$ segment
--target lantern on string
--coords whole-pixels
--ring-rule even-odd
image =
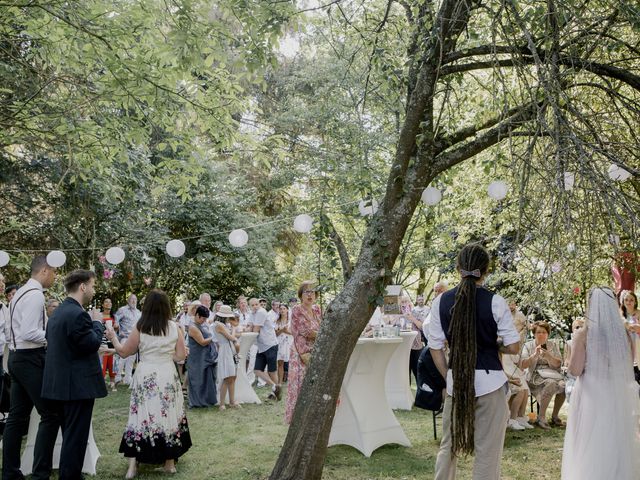
[[[487,190],[490,197],[496,200],[501,200],[505,198],[507,194],[508,190],[508,185],[504,181],[498,180],[490,183]]]
[[[112,265],[116,265],[122,262],[125,258],[125,253],[123,249],[119,247],[111,247],[106,251],[105,256],[106,260]]]
[[[248,235],[246,231],[242,229],[235,229],[230,233],[228,238],[231,245],[237,248],[243,247],[247,244],[248,240]]]
[[[65,253],[59,250],[55,250],[49,252],[46,258],[48,265],[54,268],[58,268],[64,265],[66,261],[66,257]]]
[[[568,244],[566,248],[568,252],[569,253],[571,254],[575,252],[576,248],[575,244],[572,242]]]
[[[313,224],[313,218],[307,214],[299,214],[294,220],[293,226],[294,230],[300,233],[308,233],[311,231]]]
[[[374,198],[369,200],[364,200],[360,201],[358,207],[359,211],[362,216],[369,216],[373,215],[377,212],[378,208],[378,203]]]
[[[5,251],[0,251],[0,267],[4,267],[5,266],[9,263],[10,259],[10,258],[9,254]]]
[[[555,262],[553,262],[551,266],[551,271],[554,273],[558,273],[561,271],[562,267],[561,263],[557,261]]]
[[[168,255],[174,258],[181,257],[185,252],[186,247],[184,243],[180,240],[174,239],[167,242],[166,247],[166,251]]]
[[[608,173],[609,177],[613,180],[620,181],[624,181],[630,178],[632,174],[625,169],[615,164],[611,164],[608,169]]]
[[[433,206],[437,204],[441,201],[442,195],[441,191],[434,187],[428,186],[430,187],[425,188],[422,194],[421,198],[422,202],[429,206]]]
[[[572,191],[574,187],[575,181],[575,173],[571,172],[565,172],[564,175],[564,189],[567,191]]]

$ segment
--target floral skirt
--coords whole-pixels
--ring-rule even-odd
[[[169,459],[177,459],[187,451],[192,445],[186,416],[184,410],[184,401],[179,377],[173,363],[165,365],[151,365],[141,362],[136,370],[131,387],[131,396],[128,422],[118,451],[126,457],[135,457],[140,463],[160,464]]]

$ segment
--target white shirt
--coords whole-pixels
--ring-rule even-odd
[[[267,312],[268,317],[275,323],[276,323],[279,317],[279,312],[276,312],[276,311],[272,309]]]
[[[492,309],[493,317],[497,324],[497,335],[502,337],[504,345],[510,345],[520,342],[520,337],[514,326],[511,312],[504,298],[496,294],[492,298]],[[476,397],[482,396],[493,392],[501,388],[507,382],[507,378],[503,370],[493,370],[475,369],[475,380],[474,384]],[[433,302],[430,314],[431,319],[428,332],[428,340],[429,348],[435,350],[443,350],[446,342],[446,337],[441,324],[441,320],[439,316],[439,304],[442,296],[438,296]],[[450,368],[447,373],[447,393],[452,396],[453,383],[452,372]]]
[[[0,356],[3,356],[4,348],[6,344],[6,339],[5,328],[8,322],[9,318],[9,310],[7,306],[2,302],[0,302]]]
[[[261,326],[256,342],[258,348],[258,352],[261,353],[278,344],[277,337],[275,331],[275,323],[268,315],[264,308],[260,307],[253,315],[253,326]]]
[[[20,349],[31,349],[44,347],[46,344],[45,333],[46,320],[45,299],[42,285],[37,280],[30,278],[15,294],[9,307],[9,313],[5,328],[5,334],[11,350]]]
[[[237,312],[239,316],[239,326],[245,327],[249,324],[251,323],[251,319],[252,315],[250,311],[248,310],[247,309],[244,313],[239,309],[235,311]]]

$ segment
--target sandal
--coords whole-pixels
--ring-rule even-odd
[[[550,424],[551,426],[556,427],[564,427],[567,425],[558,417],[552,417]]]
[[[551,428],[548,423],[544,420],[540,419],[537,419],[534,423],[534,425],[545,430],[550,430]]]
[[[226,408],[224,404],[222,405],[220,405],[219,408],[220,411],[226,410]]]

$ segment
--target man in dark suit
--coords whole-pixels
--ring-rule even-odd
[[[102,340],[104,327],[99,319],[93,319],[82,307],[93,299],[95,291],[95,273],[85,270],[76,270],[67,276],[64,283],[68,296],[56,310],[48,322],[46,334],[48,344],[43,378],[42,397],[60,402],[61,423],[63,440],[60,457],[59,480],[75,480],[83,478],[81,472],[88,440],[93,407],[95,398],[105,397],[107,392],[100,364],[98,351]]]

